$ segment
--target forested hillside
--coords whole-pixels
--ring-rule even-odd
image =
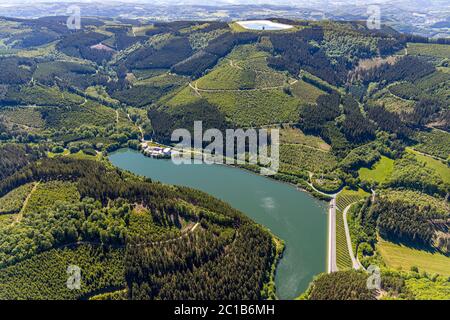
[[[205,194],[185,188],[174,188],[138,178],[112,168],[105,163],[92,160],[80,160],[69,158],[42,159],[38,162],[33,162],[1,181],[0,198],[29,183],[35,184],[21,210],[9,219],[1,219],[2,243],[0,250],[0,283],[2,299],[82,298],[91,297],[97,292],[112,292],[125,289],[130,299],[207,299],[257,299],[274,297],[273,286],[269,285],[272,276],[271,271],[279,253],[271,234],[226,204]],[[61,259],[74,263],[79,261],[83,269],[85,285],[81,292],[74,293],[60,284],[65,280],[65,264],[57,263]],[[49,265],[51,270],[41,268],[42,264]],[[45,282],[49,275],[52,281]]]
[[[203,130],[237,128],[280,128],[280,171],[272,178],[288,182],[325,201],[336,193],[339,273],[317,277],[303,299],[449,298],[450,140],[450,45],[445,41],[405,35],[385,26],[380,30],[369,30],[364,22],[272,20],[293,25],[285,31],[250,31],[234,23],[214,21],[150,22],[84,17],[82,30],[68,30],[65,17],[18,19],[0,18],[0,299],[83,299],[87,298],[172,299],[264,299],[275,298],[274,270],[283,246],[271,233],[225,203],[192,189],[162,185],[116,169],[107,161],[108,154],[121,148],[140,149],[142,140],[168,144],[175,128],[193,129],[194,121],[203,121]],[[380,266],[386,281],[376,294],[364,289],[365,271],[353,272],[344,226],[348,223],[349,241],[360,267]],[[87,275],[81,292],[65,290],[66,265],[79,264]],[[257,166],[246,166],[248,170],[259,171]]]

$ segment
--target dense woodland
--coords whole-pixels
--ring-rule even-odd
[[[368,276],[366,274],[354,271],[347,271],[341,272],[321,275],[314,280],[305,294],[300,299],[315,300],[375,300],[375,291],[367,289],[367,280]]]
[[[24,235],[22,239],[13,238],[13,234],[4,236],[7,246],[2,245],[0,252],[0,262],[6,273],[19,262],[53,248],[65,247],[77,243],[108,248],[126,248],[124,276],[127,284],[129,297],[133,299],[178,299],[259,299],[274,294],[263,288],[270,279],[271,267],[277,255],[271,235],[241,214],[220,201],[199,192],[185,188],[173,188],[132,177],[115,169],[108,169],[102,164],[95,161],[68,159],[45,159],[37,163],[33,163],[2,181],[0,189],[2,195],[26,182],[37,181],[46,186],[43,199],[29,205],[33,208],[24,214],[21,227],[16,231]],[[66,196],[52,205],[49,212],[46,203],[51,195],[51,185],[56,183],[54,191],[60,193],[64,190]],[[181,233],[181,224],[187,222],[200,224],[196,231]],[[133,207],[138,205],[145,210],[137,216]],[[39,234],[25,236],[32,230],[39,230]],[[9,250],[13,250],[17,253],[12,257]],[[61,185],[61,180],[67,180],[65,186]],[[12,292],[8,298],[16,297]],[[149,224],[146,228],[142,222]]]

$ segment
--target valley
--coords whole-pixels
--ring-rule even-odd
[[[48,16],[31,19],[0,16],[0,299],[191,300],[340,299],[449,299],[450,137],[450,45],[447,38],[433,38],[401,33],[386,24],[379,30],[369,30],[364,22],[270,18],[264,25],[290,25],[284,30],[239,27],[233,22],[209,20],[163,22],[100,17],[84,17],[82,30],[67,30],[66,17]],[[172,147],[171,134],[182,127],[192,134],[195,121],[203,121],[203,130],[252,129],[280,130],[279,169],[270,179],[256,175],[265,164],[235,164],[233,168],[216,165],[175,166],[172,162],[144,157],[141,153],[143,140]],[[67,268],[75,264],[84,271],[80,291],[66,288]],[[372,266],[379,268],[383,283],[375,290],[365,287]]]

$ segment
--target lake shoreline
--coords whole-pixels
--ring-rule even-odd
[[[259,169],[219,163],[223,166],[196,165],[188,169],[177,166],[170,161],[147,157],[136,150],[124,148],[107,155],[111,163],[117,167],[141,176],[149,177],[153,180],[170,185],[181,185],[203,191],[229,204],[244,214],[270,233],[275,244],[284,242],[284,246],[273,259],[273,265],[268,272],[265,285],[265,293],[276,292],[276,299],[294,299],[306,290],[315,275],[326,271],[327,259],[327,213],[325,202],[321,201],[310,193],[291,182],[260,174]],[[244,199],[242,190],[248,190]],[[245,169],[229,171],[229,169]],[[272,179],[263,179],[268,177]]]

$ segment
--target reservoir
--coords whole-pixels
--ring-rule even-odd
[[[295,187],[239,169],[220,165],[197,164],[193,165],[176,165],[170,160],[162,160],[146,157],[139,152],[128,149],[123,149],[111,154],[109,158],[112,163],[118,167],[163,183],[187,186],[206,192],[228,203],[248,216],[258,223],[264,225],[285,242],[286,248],[284,255],[277,268],[276,279],[277,294],[280,299],[293,299],[305,291],[314,276],[326,270],[327,248],[327,204],[317,200],[305,192],[298,191]]]
[[[266,30],[271,31],[286,30],[292,28],[293,28],[293,26],[285,24],[273,22],[268,20],[253,20],[251,21],[240,21],[236,23],[240,25],[240,26],[246,29],[251,30]]]

